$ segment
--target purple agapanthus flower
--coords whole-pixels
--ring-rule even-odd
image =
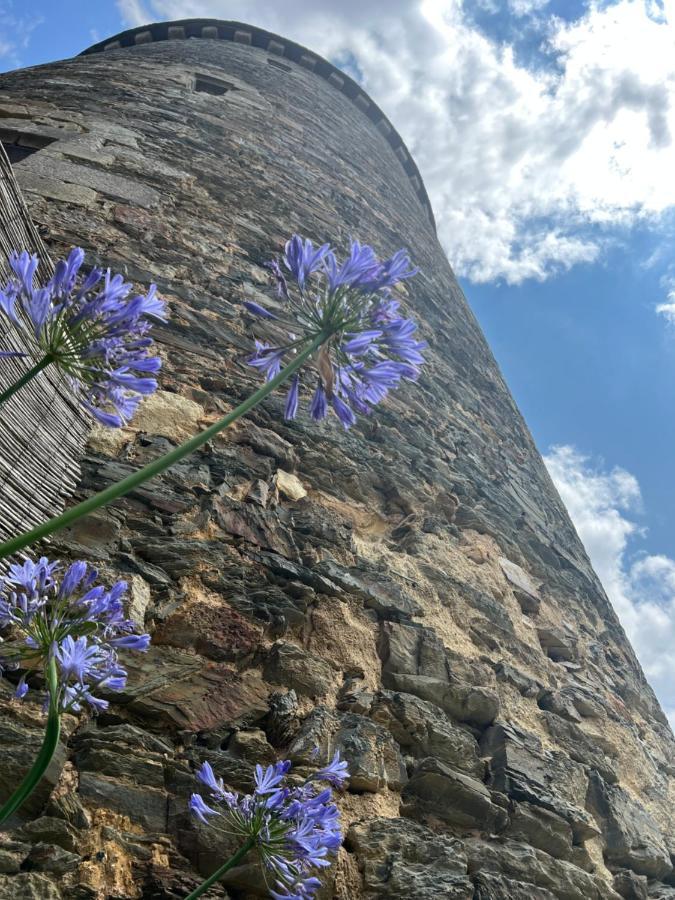
[[[155,285],[151,285],[146,295],[132,295],[132,286],[120,276],[94,267],[86,276],[79,274],[84,262],[84,251],[75,247],[66,259],[56,263],[53,277],[42,287],[33,284],[39,258],[26,252],[10,254],[9,262],[14,276],[0,290],[0,311],[23,336],[28,351],[37,356],[36,362],[45,359],[66,375],[80,402],[99,422],[111,427],[121,427],[132,417],[142,397],[155,391],[162,360],[152,354],[153,342],[149,335],[154,320],[167,321],[165,303],[157,295]],[[21,355],[15,351],[0,352],[0,358]],[[33,333],[30,337],[23,330],[27,327]]]
[[[338,788],[343,788],[349,777],[348,765],[346,761],[340,759],[340,751],[336,751],[335,755],[329,764],[317,772],[314,777],[315,779],[327,782]]]
[[[217,779],[208,761],[197,771],[197,779],[209,790],[209,803],[198,793],[192,794],[189,804],[192,814],[202,823],[222,822],[224,828],[244,839],[252,839],[265,871],[265,876],[273,878],[276,885],[268,891],[273,900],[312,899],[322,884],[312,873],[330,865],[330,857],[336,853],[343,841],[338,809],[332,801],[331,788],[321,788],[319,782],[327,782],[336,787],[343,787],[348,777],[347,765],[337,753],[330,764],[303,782],[291,785],[286,782],[292,764],[288,761],[281,761],[267,767],[256,765],[253,794],[244,795],[226,791],[222,777]]]
[[[352,427],[358,415],[366,415],[403,380],[415,381],[424,362],[423,351],[428,344],[416,337],[416,323],[400,313],[400,303],[391,296],[391,289],[417,273],[404,249],[382,262],[378,259],[372,247],[353,241],[347,258],[340,263],[328,243],[316,248],[310,240],[294,235],[286,244],[283,262],[287,275],[276,260],[269,264],[277,289],[279,302],[273,311],[251,300],[244,303],[245,308],[263,321],[271,336],[268,340],[255,340],[255,351],[248,359],[248,364],[260,370],[268,381],[276,377],[305,345],[323,335],[325,340],[308,365],[291,380],[285,407],[285,419],[297,417],[302,389],[308,386],[313,394],[308,410],[315,421],[325,418],[331,408],[345,428]]]
[[[94,694],[97,690],[120,691],[125,687],[127,675],[118,658],[118,650],[146,650],[151,638],[146,634],[138,634],[136,624],[124,616],[123,599],[128,586],[121,580],[108,589],[97,583],[97,572],[82,561],[74,562],[64,570],[60,564],[43,557],[36,562],[27,559],[21,564],[13,564],[0,582],[0,629],[6,636],[0,643],[0,670],[24,670],[14,696],[22,699],[29,690],[25,679],[33,672],[45,673],[51,660],[55,660],[58,679],[58,704],[61,709],[79,711],[85,702],[95,711],[106,709],[108,702]]]

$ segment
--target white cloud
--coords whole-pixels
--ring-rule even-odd
[[[644,670],[674,728],[675,724],[675,560],[663,555],[634,555],[634,542],[645,534],[628,515],[640,512],[641,499],[638,481],[621,467],[608,470],[595,466],[571,446],[553,447],[545,461],[591,560],[640,660]]]
[[[508,0],[508,5],[511,11],[517,16],[526,16],[539,11],[548,5],[549,0]]]
[[[657,313],[663,315],[671,325],[675,325],[675,289],[668,292],[666,303],[665,302],[657,304],[655,308]]]
[[[41,15],[26,15],[21,12],[17,12],[16,6],[12,0],[0,0],[0,62],[2,69],[19,67],[22,63],[21,58],[21,52],[29,45],[33,30],[43,23],[44,19]]]
[[[384,109],[404,137],[419,164],[437,215],[439,235],[457,272],[476,281],[543,279],[555,272],[597,258],[611,235],[640,221],[653,220],[675,204],[674,154],[675,114],[675,1],[593,0],[582,17],[569,24],[547,13],[541,0],[501,0],[501,9],[518,24],[518,16],[536,12],[521,35],[539,55],[527,66],[521,48],[491,39],[474,24],[470,0],[344,0],[340,3],[320,0],[177,0],[117,0],[127,22],[200,16],[243,20],[280,33],[334,59],[351,58],[363,74],[364,87]],[[482,2],[483,9],[499,8],[497,3]]]
[[[117,6],[122,18],[123,24],[129,27],[136,27],[153,21],[158,17],[146,10],[141,0],[116,0]]]

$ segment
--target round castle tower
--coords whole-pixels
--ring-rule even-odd
[[[213,829],[197,828],[186,812],[195,766],[205,759],[234,787],[248,789],[251,765],[285,756],[302,766],[315,748],[343,751],[353,776],[341,802],[347,833],[345,847],[326,877],[325,898],[615,900],[620,897],[675,897],[670,853],[675,852],[673,738],[437,241],[429,201],[414,162],[392,124],[355,82],[309,50],[244,23],[189,20],[137,28],[92,47],[79,57],[0,76],[0,135],[33,219],[54,259],[75,244],[140,284],[155,281],[172,308],[169,325],[154,329],[165,361],[159,393],[147,400],[127,430],[91,432],[77,495],[84,495],[150,460],[234,406],[257,386],[255,373],[241,362],[251,346],[251,324],[241,305],[269,290],[265,264],[293,231],[343,249],[352,235],[386,255],[405,245],[422,273],[408,284],[406,300],[431,347],[420,383],[402,390],[346,434],[337,423],[283,422],[283,393],[273,397],[202,451],[58,539],[55,552],[80,556],[132,584],[131,614],[153,631],[153,645],[140,664],[131,659],[128,691],[94,722],[70,724],[45,786],[12,836],[16,866],[0,876],[0,898],[170,898],[184,896],[228,854]],[[16,782],[34,745],[38,727],[0,681],[0,727],[10,758],[0,773],[2,795]],[[266,895],[256,867],[243,865],[212,896],[254,897]]]

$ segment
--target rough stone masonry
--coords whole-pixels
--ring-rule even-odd
[[[126,577],[132,585],[130,612],[154,633],[151,651],[130,673],[128,692],[95,721],[69,720],[47,781],[0,843],[0,898],[183,898],[228,852],[227,840],[192,822],[185,810],[196,766],[205,759],[234,787],[248,789],[252,764],[286,756],[302,767],[315,745],[343,752],[352,767],[351,785],[340,801],[348,831],[344,848],[329,874],[323,899],[607,900],[675,897],[674,738],[594,572],[435,237],[423,187],[407,151],[381,112],[353,82],[309,51],[245,25],[192,20],[137,29],[75,58],[0,77],[0,135],[6,145],[35,151],[14,153],[16,177],[53,258],[77,243],[142,286],[155,280],[171,306],[171,324],[158,330],[165,364],[160,392],[145,402],[131,429],[92,432],[75,499],[113,481],[220,416],[253,390],[256,376],[242,363],[253,327],[241,305],[268,290],[265,263],[293,231],[343,247],[351,235],[374,244],[383,255],[405,244],[421,270],[405,297],[432,348],[424,376],[346,434],[336,423],[282,422],[283,396],[273,398],[201,452],[59,538],[50,552],[94,561],[106,577]],[[11,686],[0,681],[0,794],[5,796],[25,768],[40,733],[39,709],[11,700]],[[256,865],[242,865],[209,897],[256,898],[266,893]]]

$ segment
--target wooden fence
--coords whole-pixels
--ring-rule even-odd
[[[45,370],[0,408],[0,539],[4,540],[61,510],[75,489],[79,475],[79,463],[89,426],[85,415],[71,397],[68,386],[57,372]],[[41,261],[37,276],[41,279],[48,278],[54,269],[39,234],[31,219],[4,150],[0,144],[0,283],[4,283],[9,273],[7,259],[11,249],[26,250],[39,255]],[[0,391],[14,382],[37,358],[0,359]],[[26,350],[24,336],[19,337],[3,316],[0,320],[0,350]],[[32,345],[28,351],[34,356],[36,348]]]

